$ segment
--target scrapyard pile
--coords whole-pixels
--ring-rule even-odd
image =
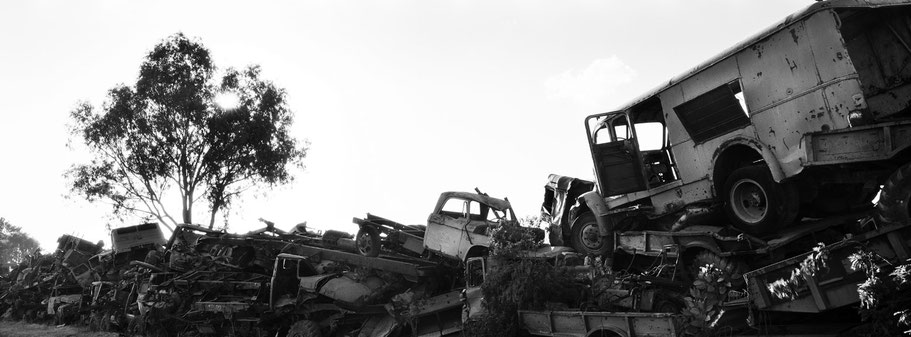
[[[383,306],[394,296],[404,292],[420,281],[447,274],[432,263],[400,262],[407,271],[402,274],[372,270],[367,266],[320,258],[321,252],[330,252],[338,257],[361,258],[359,254],[324,248],[352,237],[340,233],[318,236],[308,233],[289,234],[272,228],[245,235],[230,234],[191,225],[180,225],[169,240],[165,243],[157,225],[147,224],[114,230],[115,250],[101,252],[101,246],[67,235],[61,236],[59,248],[52,254],[34,256],[14,270],[3,285],[1,310],[11,319],[61,324],[82,322],[94,329],[152,336],[195,335],[273,335],[280,330],[310,331],[310,335],[319,335],[320,330],[333,334],[353,331],[376,335],[366,329],[393,329]],[[136,245],[117,247],[118,230],[138,238],[158,237]],[[375,318],[372,322],[387,324],[379,327],[363,327],[365,319]],[[298,275],[313,275],[309,280]],[[334,242],[323,241],[334,236]],[[298,322],[302,316],[309,319]]]
[[[67,235],[62,236],[54,254],[34,256],[16,268],[0,287],[0,311],[9,319],[60,324],[81,323],[97,330],[149,336],[201,335],[380,336],[401,333],[442,336],[462,329],[463,277],[459,259],[486,254],[487,230],[499,223],[516,223],[509,202],[474,193],[444,193],[439,202],[478,203],[492,219],[475,219],[475,226],[465,244],[450,245],[444,243],[425,249],[424,243],[448,237],[441,223],[458,222],[459,216],[439,218],[441,222],[409,227],[368,213],[367,219],[354,219],[362,227],[356,238],[350,234],[333,230],[316,234],[299,225],[291,233],[277,229],[268,221],[265,228],[245,234],[233,234],[193,225],[179,225],[167,241],[158,225],[153,223],[115,229],[111,232],[112,250],[102,250],[102,245]],[[543,238],[543,231],[537,230],[536,235]]]
[[[793,313],[837,313],[829,318],[843,319],[844,309],[860,301],[856,290],[865,273],[844,263],[858,246],[896,264],[906,260],[911,224],[878,225],[866,212],[803,221],[791,230],[760,239],[726,226],[693,226],[677,231],[618,228],[611,234],[613,247],[606,254],[582,254],[569,247],[543,245],[543,230],[520,226],[508,201],[478,193],[444,192],[425,225],[405,225],[372,214],[352,220],[361,228],[356,235],[332,230],[316,234],[300,226],[287,233],[272,226],[244,234],[233,234],[192,225],[179,225],[167,241],[156,223],[113,229],[112,249],[64,234],[55,253],[33,256],[14,270],[0,285],[0,309],[6,319],[87,325],[94,329],[146,336],[443,336],[457,334],[511,337],[521,330],[534,335],[590,336],[594,332],[609,336],[709,336],[719,325],[738,333],[787,333],[770,330],[772,326],[827,316],[798,316]],[[562,214],[574,197],[566,179],[557,179],[546,185],[545,213]],[[557,217],[550,219],[551,234],[559,235],[567,225]],[[825,266],[826,255],[843,262]],[[813,250],[818,241],[829,246]]]

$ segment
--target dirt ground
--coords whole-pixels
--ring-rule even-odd
[[[90,332],[87,327],[75,326],[66,326],[58,327],[51,325],[33,324],[16,321],[1,320],[0,323],[0,337],[93,337],[117,337],[118,333],[102,332]]]

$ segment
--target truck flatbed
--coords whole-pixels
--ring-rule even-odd
[[[615,233],[615,241],[618,249],[631,254],[654,256],[665,254],[669,257],[677,257],[678,250],[667,249],[672,246],[679,247],[679,251],[695,247],[711,250],[721,256],[766,254],[806,236],[834,226],[858,220],[867,215],[867,211],[818,219],[806,219],[800,225],[787,228],[774,237],[763,239],[744,233],[730,227],[710,226],[703,225],[688,227],[680,231],[631,231]]]
[[[856,251],[858,246],[864,246],[890,262],[903,261],[909,259],[909,252],[907,247],[911,246],[911,225],[891,225],[881,227],[827,246],[829,257],[826,270],[815,276],[805,276],[805,283],[797,289],[797,295],[795,299],[778,298],[770,292],[769,285],[777,280],[788,278],[793,270],[800,267],[800,263],[804,261],[810,253],[802,254],[749,272],[744,274],[752,302],[757,309],[764,310],[792,312],[820,312],[853,304],[859,301],[857,290],[858,284],[864,282],[865,276],[863,271],[853,271],[847,257]]]
[[[310,259],[314,258],[323,259],[350,264],[362,267],[378,269],[407,276],[418,277],[429,275],[433,273],[437,268],[438,264],[428,261],[410,257],[382,255],[377,257],[369,257],[358,254],[318,247],[303,245],[297,245],[294,250],[296,254],[283,253],[278,255],[278,258],[291,259]]]
[[[606,312],[566,311],[539,311],[519,310],[520,325],[532,335],[543,336],[579,337],[600,336],[597,332],[602,331],[608,331],[619,336],[640,337],[676,337],[677,333],[674,323],[674,315],[669,313]]]

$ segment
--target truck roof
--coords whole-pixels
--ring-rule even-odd
[[[476,201],[490,206],[499,210],[505,210],[511,207],[508,201],[470,192],[455,192],[451,191],[441,193],[440,197],[440,201],[453,197],[469,200]]]
[[[654,96],[673,86],[726,59],[762,40],[813,14],[824,10],[842,8],[875,8],[906,5],[911,4],[911,0],[837,0],[821,1],[817,2],[800,11],[793,13],[777,23],[731,47],[691,69],[671,79],[665,84],[659,86],[623,105],[617,110],[625,110]]]

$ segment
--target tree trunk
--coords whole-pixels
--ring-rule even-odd
[[[189,201],[184,201],[183,218],[183,222],[186,224],[192,224],[192,205]]]
[[[213,229],[214,225],[215,218],[216,212],[217,211],[213,210],[210,213],[210,218],[209,229]]]
[[[210,218],[209,229],[213,229],[214,225],[215,217],[217,212],[221,207],[222,204],[217,201],[212,205],[210,213]]]

